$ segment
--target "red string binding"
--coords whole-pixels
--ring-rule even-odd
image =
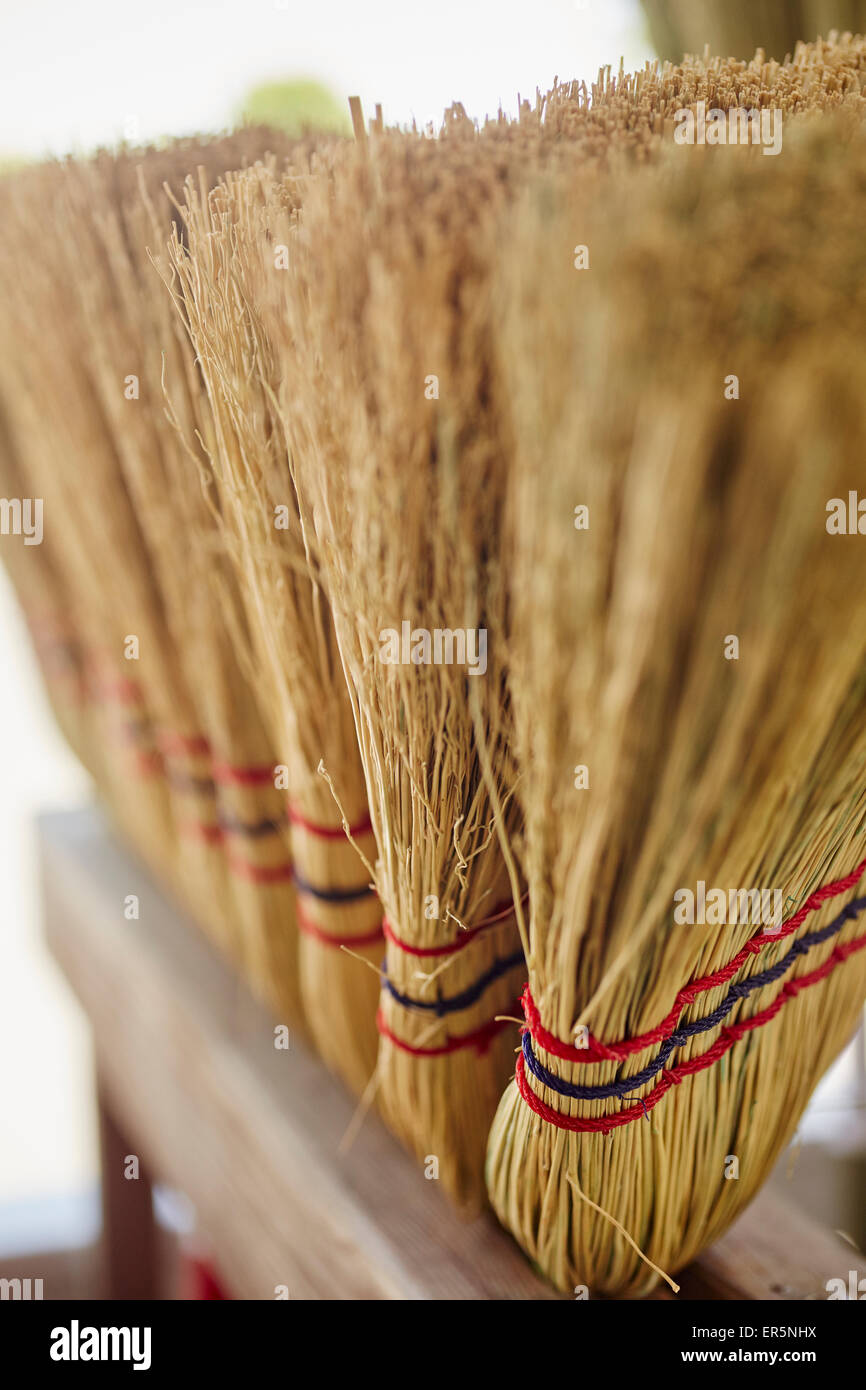
[[[197,735],[191,736],[169,731],[160,731],[157,735],[157,742],[161,752],[166,756],[171,757],[176,756],[209,757],[211,753],[211,745],[207,738]]]
[[[677,995],[673,1007],[659,1025],[644,1034],[612,1044],[606,1044],[590,1036],[588,1048],[577,1048],[561,1040],[544,1028],[528,984],[521,1000],[531,1036],[546,1052],[568,1062],[583,1064],[608,1060],[621,1061],[628,1056],[665,1041],[675,1029],[683,1010],[703,992],[726,983],[732,978],[751,955],[756,955],[766,947],[790,935],[800,927],[807,916],[825,902],[853,888],[866,871],[866,858],[850,874],[815,891],[801,908],[776,931],[769,935],[763,930],[755,934],[725,966],[683,987]]]
[[[289,882],[293,879],[293,865],[287,862],[271,866],[264,866],[252,864],[248,861],[229,855],[226,859],[229,870],[237,877],[260,886],[278,884]]]
[[[683,1063],[667,1072],[652,1090],[634,1105],[607,1116],[586,1118],[564,1115],[547,1105],[530,1087],[526,1076],[522,1051],[518,1057],[515,1074],[518,1089],[523,1099],[538,1116],[558,1128],[574,1132],[589,1132],[606,1133],[644,1116],[657,1105],[672,1086],[680,1084],[685,1078],[707,1069],[727,1053],[733,1045],[751,1031],[763,1026],[774,1018],[788,1001],[804,990],[818,983],[856,952],[866,947],[866,935],[836,947],[824,964],[805,976],[787,983],[772,1004],[758,1014],[723,1029],[717,1041],[704,1054]]]
[[[298,898],[296,902],[296,918],[299,931],[327,946],[335,948],[371,945],[381,941],[382,933],[380,926],[364,934],[337,936],[322,928],[309,917]]]
[[[222,829],[219,825],[202,823],[194,823],[190,822],[180,826],[180,833],[183,838],[196,840],[212,845],[223,845],[225,838]]]
[[[259,786],[273,783],[274,769],[273,765],[235,765],[216,758],[207,771],[213,781],[223,784]],[[211,758],[211,743],[206,737],[197,735],[186,735],[171,731],[162,730],[157,733],[156,739],[160,754],[167,758],[192,757]]]
[[[142,698],[141,687],[134,681],[123,678],[98,678],[91,686],[92,693],[98,698],[123,704],[135,704],[141,702]]]
[[[231,873],[240,879],[260,885],[266,885],[289,882],[293,879],[293,866],[289,862],[273,865],[256,865],[233,854],[226,854],[226,863]],[[218,825],[210,825],[202,823],[186,823],[180,827],[180,832],[186,839],[194,839],[210,845],[224,845],[227,833]]]
[[[160,774],[163,770],[162,760],[156,752],[140,752],[135,753],[134,763],[139,776],[146,777]]]
[[[401,1050],[413,1056],[424,1058],[430,1058],[448,1055],[472,1046],[481,1055],[487,1052],[494,1037],[499,1033],[509,1020],[505,1019],[492,1019],[476,1030],[463,1036],[450,1039],[447,1043],[432,1047],[420,1047],[409,1044],[390,1031],[385,1023],[381,1009],[377,1015],[377,1026],[379,1034]]]
[[[309,820],[295,807],[289,804],[288,811],[289,821],[316,837],[327,840],[342,840],[348,837],[343,825],[327,827],[317,824]],[[355,838],[372,832],[372,825],[369,815],[365,815],[358,823],[349,826],[348,834]]]
[[[221,784],[228,784],[254,786],[269,784],[273,785],[274,779],[274,766],[235,766],[215,759],[211,767],[211,775],[214,781]]]

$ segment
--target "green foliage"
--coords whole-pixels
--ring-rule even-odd
[[[25,166],[29,161],[24,157],[0,152],[0,176],[13,172]]]
[[[296,79],[287,81],[260,84],[248,93],[241,108],[241,117],[245,122],[275,126],[293,136],[300,135],[306,130],[346,133],[351,129],[348,116],[332,92],[321,82],[310,79]]]

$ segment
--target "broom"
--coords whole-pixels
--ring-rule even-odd
[[[261,933],[252,923],[244,935],[234,912],[225,910],[223,834],[236,821],[245,832],[250,820],[248,803],[261,797],[247,788],[249,762],[218,751],[216,763],[186,694],[187,674],[201,701],[213,701],[211,682],[200,679],[207,662],[211,641],[219,641],[212,605],[191,632],[178,627],[178,603],[201,596],[202,582],[190,585],[185,593],[171,584],[172,558],[162,523],[178,514],[192,524],[190,509],[178,498],[166,506],[166,495],[190,477],[172,461],[162,478],[154,467],[169,436],[177,458],[181,454],[174,431],[164,419],[162,391],[163,348],[170,353],[176,325],[146,252],[148,227],[153,240],[154,226],[138,185],[138,157],[101,155],[89,165],[49,169],[41,177],[54,179],[53,197],[70,227],[64,246],[80,238],[79,257],[57,283],[48,286],[39,325],[56,315],[60,287],[72,301],[61,325],[72,341],[56,362],[57,395],[70,390],[70,377],[79,372],[87,383],[75,393],[85,404],[77,440],[102,432],[105,472],[97,477],[92,448],[88,462],[93,494],[96,513],[110,516],[117,539],[121,586],[108,593],[84,523],[68,536],[72,567],[85,567],[99,593],[96,606],[90,594],[79,605],[98,631],[136,632],[147,659],[147,680],[160,742],[159,765],[166,765],[171,797],[166,837],[154,860],[166,866],[176,847],[174,820],[203,833],[205,860],[192,865],[191,854],[202,855],[200,847],[184,844],[179,886],[196,915],[216,929],[222,944],[234,943],[261,955]],[[249,896],[260,906],[267,892],[265,936],[283,950],[291,917],[285,851],[278,847],[279,864],[271,865],[256,844],[253,855],[236,860],[257,877]],[[178,165],[188,170],[192,152],[211,160],[214,171],[240,159],[243,147],[262,140],[262,132],[245,132],[236,140],[204,148],[182,142],[165,153],[144,158],[156,185]],[[55,465],[65,455],[34,411],[25,435],[30,453],[46,447],[48,484],[70,492],[67,515],[82,515],[76,480]],[[124,397],[116,363],[138,366],[141,356],[145,366],[131,377],[145,401]],[[139,582],[151,593],[150,604],[133,620],[132,593]],[[180,570],[191,547],[189,530],[174,542],[175,569]],[[230,656],[220,698],[231,707],[236,673]],[[233,800],[215,821],[214,773],[228,787],[221,800]],[[127,544],[142,514],[148,524],[147,543]],[[123,768],[115,803],[130,805],[127,768]],[[136,788],[135,809],[126,819],[134,835],[141,818],[141,792]],[[266,765],[272,803],[277,800],[271,763],[253,765],[257,780]],[[133,500],[118,469],[115,450],[139,495]],[[154,591],[148,546],[153,550],[163,592]],[[281,966],[273,975],[290,990],[295,972]],[[268,961],[254,968],[259,985],[272,979]],[[197,580],[203,578],[204,549],[198,548]],[[278,834],[263,816],[270,839],[279,845]],[[268,883],[271,872],[280,873],[275,888]],[[154,486],[144,500],[149,477],[155,475]],[[245,725],[242,705],[232,712]],[[166,322],[147,322],[162,311]],[[93,332],[97,315],[103,332]],[[170,622],[163,608],[167,596]],[[32,360],[39,360],[35,341]]]
[[[83,651],[69,609],[51,539],[51,531],[45,536],[43,516],[43,534],[39,546],[27,545],[23,537],[16,542],[7,540],[3,546],[4,559],[13,587],[23,611],[49,701],[62,733],[83,765],[97,769],[100,765],[100,743],[95,734],[94,713],[89,703]],[[0,416],[0,494],[7,499],[32,498],[32,492],[14,454],[11,438],[4,420]]]
[[[499,651],[483,644],[490,616],[503,599],[498,557],[487,545],[502,499],[501,462],[493,438],[471,424],[472,406],[481,399],[489,370],[479,325],[464,320],[464,302],[484,268],[478,248],[487,209],[508,156],[507,135],[483,157],[470,122],[456,118],[447,145],[389,132],[336,158],[332,177],[308,188],[283,307],[267,324],[283,363],[282,414],[293,457],[304,516],[309,516],[348,680],[378,855],[371,871],[384,909],[386,946],[379,1017],[378,1099],[388,1124],[460,1203],[477,1203],[483,1146],[506,1053],[497,1014],[512,1008],[525,967],[514,925],[510,883],[493,827],[498,815],[510,826],[514,814],[508,716]],[[481,761],[487,762],[499,789],[500,810],[488,792]]]
[[[377,660],[377,634],[407,625],[450,631],[462,609],[497,605],[497,514],[508,441],[496,422],[504,416],[492,392],[488,273],[498,216],[512,186],[541,164],[631,162],[659,152],[667,131],[660,112],[702,92],[735,100],[735,84],[760,86],[760,65],[723,83],[716,64],[600,83],[590,106],[587,91],[573,83],[521,105],[517,124],[498,119],[478,130],[455,107],[437,143],[375,129],[369,140],[359,126],[359,148],[336,158],[332,178],[318,180],[305,195],[295,236],[288,217],[297,207],[296,180],[268,199],[284,209],[281,230],[260,234],[257,244],[301,251],[282,276],[269,269],[270,292],[260,288],[266,331],[282,373],[282,415],[300,483],[302,510],[314,510],[321,569],[332,601],[353,697],[379,858],[374,877],[386,911],[387,950],[379,1075],[382,1104],[388,1121],[423,1159],[448,1153],[446,1184],[466,1198],[477,1184],[477,1150],[487,1122],[487,1082],[498,1064],[495,1054],[479,1063],[472,1050],[488,1048],[497,1013],[507,1009],[520,954],[507,901],[505,867],[492,850],[482,902],[448,902],[449,874],[471,898],[476,862],[464,873],[456,840],[466,804],[478,810],[478,826],[492,827],[494,802],[471,781],[490,735],[506,806],[513,775],[505,755],[507,715],[493,693],[490,709],[469,711],[465,696],[473,680],[413,672],[411,689],[423,703],[416,722],[409,720],[408,689]],[[431,574],[445,567],[426,530],[425,498],[435,519],[440,504],[447,525],[469,535],[466,593],[443,588],[450,615],[430,601]],[[463,711],[448,733],[449,749],[460,748],[456,768],[447,770],[457,794],[440,790],[437,735],[450,700]],[[470,939],[449,924],[453,913],[467,927],[494,916],[498,941],[461,952]],[[809,73],[777,73],[783,106],[802,104]],[[473,504],[460,497],[458,479],[473,470],[477,453],[484,465]],[[443,1090],[466,1103],[443,1117]],[[502,669],[499,653],[485,687],[495,692]],[[466,1020],[446,1016],[464,1000],[472,1000]],[[483,597],[472,591],[476,570],[486,568]],[[482,730],[482,750],[474,749],[469,729]],[[425,865],[419,847],[431,838],[431,862]],[[414,523],[417,532],[407,553],[404,538]],[[437,622],[420,622],[430,606]],[[418,910],[432,913],[418,927]]]
[[[173,256],[182,280],[181,302],[206,379],[220,438],[215,462],[224,503],[222,513],[248,602],[250,630],[257,636],[258,688],[270,691],[271,728],[288,755],[294,853],[301,884],[301,974],[313,1033],[325,1058],[358,1090],[367,1082],[376,1056],[375,1003],[378,987],[375,973],[365,977],[351,958],[334,950],[339,945],[377,965],[382,954],[381,911],[368,889],[373,842],[352,709],[317,574],[310,574],[305,520],[296,509],[287,438],[295,454],[316,449],[294,417],[291,337],[283,326],[280,253],[288,251],[303,184],[314,178],[298,169],[278,182],[271,171],[261,168],[228,180],[206,210],[192,189],[188,194],[188,256],[177,239]],[[446,939],[444,950],[422,944],[402,953],[400,971],[430,993],[430,980],[416,965],[425,958],[442,967],[455,942]],[[484,1046],[491,1020],[479,1014],[480,1026],[468,1028],[476,1046]],[[288,497],[292,525],[276,530],[273,513]],[[341,835],[339,808],[363,857],[360,861]],[[321,763],[338,801],[316,773]],[[285,420],[274,407],[282,390]],[[250,382],[261,382],[260,395],[251,393]],[[260,317],[270,321],[270,337]]]
[[[721,161],[676,153],[665,168],[589,199],[575,182],[542,189],[520,212],[501,268],[501,367],[512,403],[515,440],[508,529],[513,547],[510,674],[525,830],[519,856],[530,890],[524,1027],[515,1080],[504,1095],[489,1137],[488,1187],[496,1213],[553,1282],[586,1295],[641,1295],[716,1238],[754,1194],[791,1135],[816,1081],[853,1032],[866,990],[863,875],[866,864],[866,610],[859,536],[827,533],[856,483],[856,446],[866,435],[860,366],[865,308],[859,272],[866,166],[863,132],[827,118],[793,132],[776,167],[723,151]],[[689,895],[718,884],[723,894],[713,906],[687,926]],[[592,277],[571,268],[576,226],[595,251]],[[739,894],[760,888],[780,893],[769,919]]]
[[[279,248],[287,239],[303,179],[312,177],[297,152],[287,190],[282,189],[274,168],[263,165],[229,177],[207,198],[190,183],[186,195],[184,239],[176,232],[170,251],[178,282],[177,297],[203,376],[215,430],[211,455],[222,535],[244,605],[254,683],[272,741],[284,765],[297,893],[300,984],[312,1036],[325,1061],[356,1091],[363,1091],[375,1067],[377,976],[357,960],[378,966],[382,951],[381,911],[362,857],[374,851],[352,712],[328,608],[309,558],[276,397],[280,387],[280,362],[267,341],[255,305],[274,295]]]
[[[51,556],[65,601],[61,615],[40,612],[39,621],[61,639],[77,641],[100,742],[107,750],[97,777],[117,819],[153,866],[173,861],[173,840],[165,787],[154,774],[149,719],[161,689],[170,690],[174,670],[169,655],[160,652],[162,622],[159,601],[150,578],[144,538],[118,475],[111,441],[102,426],[91,381],[82,362],[68,239],[59,235],[56,256],[32,256],[32,227],[47,207],[61,207],[66,169],[56,164],[21,171],[0,184],[4,232],[0,269],[3,286],[0,331],[6,349],[0,357],[0,393],[10,444],[26,495],[44,499],[45,556]],[[126,637],[135,635],[143,649],[156,652],[165,676],[140,701],[136,662],[125,660]],[[22,580],[40,604],[37,568],[46,573],[41,547],[33,547],[32,576]],[[174,709],[190,707],[186,693],[175,689]],[[69,460],[86,461],[86,487]],[[75,618],[72,634],[63,611]]]
[[[274,759],[251,687],[238,661],[238,638],[243,646],[241,606],[232,571],[221,549],[212,504],[201,481],[205,458],[201,448],[190,459],[182,439],[207,438],[212,429],[206,400],[191,352],[146,249],[164,240],[170,206],[160,186],[166,168],[159,161],[142,164],[136,191],[106,210],[78,252],[82,265],[91,257],[100,268],[93,292],[104,290],[103,333],[89,342],[106,412],[117,435],[120,466],[147,534],[165,608],[168,632],[195,697],[199,734],[190,739],[161,728],[160,747],[174,774],[171,785],[209,800],[207,811],[196,803],[193,817],[182,817],[179,827],[187,856],[199,858],[195,882],[208,884],[209,898],[198,906],[222,924],[223,939],[256,990],[295,1021],[301,1016],[295,957],[293,897],[281,797],[275,785]],[[114,387],[114,362],[134,361],[148,406],[131,414]],[[83,200],[98,207],[108,191],[97,167],[82,170],[88,181]],[[214,171],[236,155],[231,146],[207,153]],[[163,409],[163,382],[168,384],[170,411]]]

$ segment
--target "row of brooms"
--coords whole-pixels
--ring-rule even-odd
[[[866,610],[860,537],[827,531],[827,503],[855,490],[866,427],[861,246],[866,190],[866,41],[833,35],[782,64],[695,62],[555,90],[479,128],[455,106],[437,138],[356,122],[356,140],[289,142],[270,130],[26,169],[0,185],[0,463],[4,495],[44,499],[43,544],[1,538],[58,719],[121,827],[255,987],[469,1210],[484,1198],[552,1281],[608,1294],[640,1294],[715,1238],[752,1196],[788,1139],[817,1080],[853,1030],[866,988],[857,873],[866,852]],[[674,146],[672,113],[696,102],[783,110],[784,156]],[[770,936],[746,922],[677,925],[673,894],[698,882],[782,889],[786,924]],[[383,661],[383,633],[486,633],[485,665]]]

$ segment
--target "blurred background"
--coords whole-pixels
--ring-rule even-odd
[[[472,116],[517,111],[518,93],[529,97],[558,78],[593,81],[601,64],[641,66],[646,60],[704,48],[747,58],[759,43],[780,60],[799,38],[841,27],[866,29],[866,0],[725,0],[535,0],[439,0],[435,7],[399,0],[320,0],[313,6],[282,0],[151,0],[144,6],[84,0],[73,6],[53,0],[38,6],[5,6],[0,22],[6,61],[0,99],[0,171],[45,156],[225,128],[243,117],[288,126],[348,127],[348,95],[358,93],[368,114],[380,102],[387,123],[439,124],[444,109],[458,99]],[[91,1061],[85,1021],[41,944],[32,822],[36,811],[79,804],[90,795],[87,779],[55,729],[5,574],[0,568],[0,1246],[0,1270],[14,1255],[89,1245],[99,1230],[98,1155]],[[823,1223],[866,1243],[861,1201],[866,1141],[866,1089],[862,1033],[823,1082],[774,1180]]]
[[[312,79],[332,94],[338,119],[346,119],[348,94],[359,94],[368,112],[380,101],[390,123],[440,121],[444,108],[457,99],[474,115],[517,110],[517,92],[533,95],[536,85],[548,87],[554,76],[593,78],[599,65],[621,55],[632,66],[655,54],[638,0],[542,0],[531,8],[519,0],[438,1],[435,6],[380,0],[359,7],[348,0],[318,0],[312,7],[292,0],[152,0],[147,6],[119,5],[108,0],[85,0],[74,8],[58,3],[7,8],[3,19],[4,49],[16,58],[4,79],[0,117],[0,156],[31,156],[129,139],[147,141],[171,134],[223,129],[235,120],[253,89],[267,83]]]

